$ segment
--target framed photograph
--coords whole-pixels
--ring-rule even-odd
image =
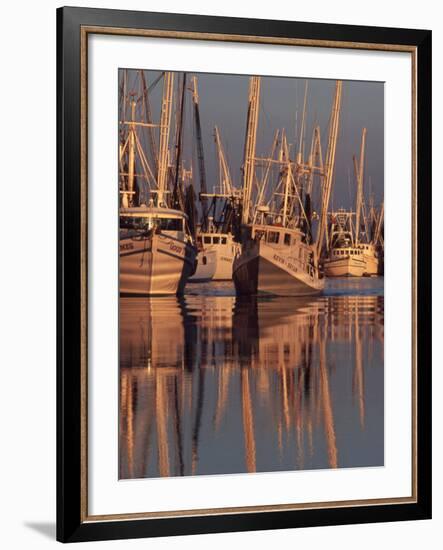
[[[64,542],[422,519],[431,518],[431,31],[77,8],[60,8],[57,13],[58,145],[58,454],[57,539]]]

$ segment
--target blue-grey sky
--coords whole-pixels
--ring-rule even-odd
[[[367,128],[364,188],[366,199],[372,192],[376,205],[383,201],[384,175],[384,84],[380,82],[344,81],[343,88],[339,135],[337,147],[334,188],[331,207],[352,207],[355,199],[355,182],[352,155],[359,155],[362,127]],[[218,181],[218,166],[213,135],[215,124],[219,127],[234,183],[240,186],[248,99],[249,75],[196,74],[198,81],[201,120],[208,188]],[[292,152],[298,145],[300,123],[302,114],[306,79],[282,77],[263,77],[261,81],[260,111],[256,154],[263,157],[269,154],[275,130],[285,128]],[[314,125],[319,124],[321,129],[323,157],[326,153],[329,118],[335,87],[335,80],[308,79],[306,130],[306,147],[309,148]],[[188,166],[194,160],[194,175],[198,174],[196,164],[192,152],[194,137],[192,122],[192,99],[190,89],[186,94],[184,145],[184,160]],[[150,92],[150,98],[154,121],[159,121],[162,87],[162,80]],[[137,70],[127,70],[128,90],[138,91]],[[149,87],[158,77],[160,72],[146,70],[144,74]],[[191,89],[192,73],[188,73],[188,85]]]

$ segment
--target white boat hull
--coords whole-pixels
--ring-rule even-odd
[[[366,263],[363,258],[359,258],[350,256],[329,260],[325,260],[324,265],[324,272],[327,277],[362,277],[365,273],[366,267]]]
[[[120,237],[120,295],[144,295],[148,296],[182,294],[188,279],[195,270],[196,254],[196,248],[176,235],[165,233],[136,233],[132,231],[122,231]]]
[[[232,280],[233,269],[234,253],[232,249],[234,245],[219,245],[221,246],[214,245],[214,250],[216,254],[216,269],[212,280]]]
[[[207,232],[198,234],[199,245],[200,245],[205,253],[213,253],[215,256],[215,271],[212,280],[217,281],[228,280],[232,280],[233,261],[239,246],[238,243],[234,242],[232,234],[228,233]]]
[[[363,256],[366,265],[365,268],[365,275],[371,276],[375,276],[378,275],[379,271],[379,263],[378,259],[375,255],[375,253],[370,253],[368,254],[364,253]]]
[[[197,267],[195,272],[189,279],[189,283],[197,283],[208,282],[212,280],[216,271],[217,265],[217,256],[215,250],[204,251],[199,251],[197,258]]]

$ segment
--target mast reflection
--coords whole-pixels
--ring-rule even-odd
[[[383,296],[325,296],[313,299],[286,298],[268,299],[237,299],[232,296],[187,296],[183,298],[120,299],[120,479],[131,478],[253,472],[379,465],[381,459],[372,452],[379,447],[383,456],[383,426],[378,404],[383,402]]]

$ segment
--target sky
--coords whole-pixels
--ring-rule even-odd
[[[366,201],[372,193],[376,206],[383,200],[384,178],[384,86],[383,82],[345,81],[343,85],[339,134],[337,146],[334,185],[330,208],[351,208],[355,202],[355,180],[353,166],[353,155],[359,156],[362,128],[367,127],[364,184]],[[213,136],[215,124],[219,129],[234,184],[240,187],[248,101],[249,75],[187,73],[187,80],[189,89],[186,94],[183,156],[188,165],[194,160],[194,175],[198,175],[195,159],[195,142],[193,129],[191,79],[197,75],[207,184],[208,190],[218,181],[218,164]],[[306,79],[263,76],[261,80],[261,93],[256,156],[268,156],[276,129],[284,128],[293,152],[298,145]],[[335,89],[335,80],[308,79],[308,85],[305,141],[309,148],[314,126],[319,124],[321,132],[323,159],[326,154],[329,118]],[[149,93],[154,123],[159,121],[163,83],[161,79]],[[138,92],[137,70],[127,70],[128,91]],[[153,84],[161,72],[145,70],[147,85]],[[120,82],[124,71],[120,70]]]

